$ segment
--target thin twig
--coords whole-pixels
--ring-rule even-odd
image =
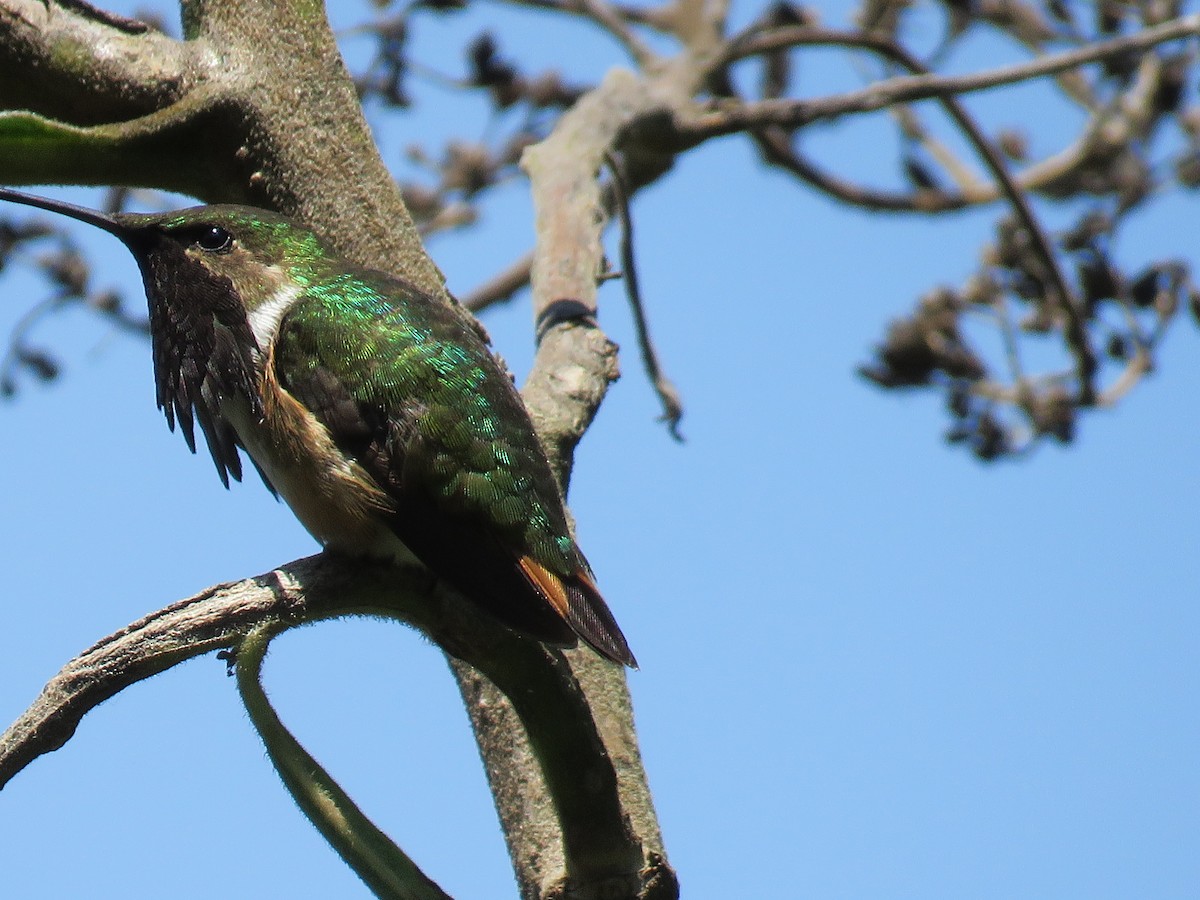
[[[1102,392],[1097,399],[1096,405],[1103,408],[1110,408],[1116,405],[1120,399],[1132,390],[1152,369],[1152,358],[1149,352],[1143,347],[1135,347],[1135,352],[1117,379]]]
[[[903,136],[912,143],[924,149],[925,153],[946,172],[961,194],[965,195],[975,180],[974,174],[964,162],[960,160],[952,150],[927,130],[910,104],[898,104],[889,108],[888,113],[893,116]],[[933,188],[938,193],[944,193],[943,188]],[[932,188],[925,188],[926,192]]]
[[[1005,354],[1013,382],[1019,392],[1025,380],[1021,363],[1019,349],[1019,343],[1015,326],[1003,291],[996,291],[993,303],[995,314],[999,322]]]
[[[651,68],[656,64],[657,56],[647,45],[643,43],[620,16],[614,7],[603,0],[576,0],[582,14],[599,25],[611,34],[643,69]]]
[[[952,92],[919,95],[939,102],[978,153],[1029,235],[1065,319],[1064,334],[1068,347],[1075,359],[1079,382],[1079,403],[1090,406],[1096,400],[1095,379],[1098,363],[1087,336],[1084,320],[1043,230],[1037,220],[1024,193],[1013,180],[1003,160]],[[767,100],[735,107],[723,112],[742,124],[736,131],[750,131],[767,124],[794,127],[812,120],[815,108],[831,109],[856,97],[862,101],[861,110],[873,109],[904,100],[916,99],[917,95],[889,89],[900,82],[921,82],[927,85],[931,78],[924,66],[891,40],[854,32],[832,32],[803,28],[796,30],[806,43],[858,47],[876,53],[916,74],[903,79],[892,79],[852,93],[816,101]],[[1200,24],[1200,15],[1176,21],[1174,28],[1147,29],[1158,33],[1158,42],[1192,34]],[[1190,28],[1180,33],[1180,22],[1189,22]],[[877,102],[884,96],[890,98],[886,104]],[[960,81],[964,79],[931,79],[938,81]],[[1153,45],[1143,41],[1132,46]],[[1111,49],[1119,41],[1107,42]],[[783,43],[773,49],[789,46]],[[790,106],[791,116],[784,112]]]
[[[271,705],[261,682],[263,661],[271,639],[286,628],[282,624],[269,622],[257,626],[238,643],[235,657],[238,688],[249,717],[265,746],[269,757],[286,788],[302,811],[336,851],[377,897],[393,900],[452,900],[401,849],[365,815],[339,785],[286,728]]]
[[[861,186],[822,170],[792,147],[788,131],[778,125],[750,132],[764,161],[791,173],[813,187],[843,202],[871,210],[897,212],[937,213],[962,209],[971,203],[964,195],[942,191],[916,191],[909,193],[900,193]]]
[[[771,99],[710,110],[680,118],[675,127],[690,142],[773,124],[793,128],[854,113],[877,111],[897,103],[956,96],[1029,80],[1125,53],[1147,50],[1160,44],[1200,34],[1200,14],[1178,19],[1125,37],[1007,67],[959,76],[937,76],[920,66],[917,74],[887,79],[858,90],[832,96],[805,100]],[[880,38],[856,32],[798,27],[732,42],[718,65],[755,55],[800,46],[852,46],[874,51],[901,63],[893,51],[902,49]]]
[[[1079,380],[1078,399],[1081,405],[1089,405],[1095,401],[1095,376],[1099,365],[1089,341],[1084,321],[1073,293],[1062,272],[1048,238],[1037,219],[1024,192],[1015,184],[1001,156],[954,96],[943,96],[939,101],[979,154],[990,171],[1028,234],[1049,278],[1059,306],[1065,317],[1065,336],[1069,349],[1075,357]],[[890,56],[912,71],[921,72],[924,67],[899,46],[893,44]]]
[[[52,296],[38,302],[24,313],[11,330],[6,351],[0,361],[0,383],[10,384],[15,382],[15,374],[21,366],[22,351],[28,348],[28,334],[39,321],[66,305],[66,300],[60,296]]]
[[[812,186],[839,200],[868,209],[886,211],[929,213],[952,211],[993,202],[1002,197],[1002,193],[994,183],[973,183],[962,194],[945,190],[898,193],[856,184],[821,169],[791,146],[790,135],[796,128],[775,125],[756,129],[750,132],[766,162],[790,172]],[[1035,192],[1067,175],[1085,160],[1101,135],[1112,138],[1101,126],[1113,122],[1111,115],[1099,115],[1088,124],[1080,138],[1058,153],[1030,166],[1012,176],[1019,189]]]
[[[665,421],[672,438],[679,442],[685,440],[678,428],[683,414],[682,402],[675,386],[662,372],[657,352],[649,336],[649,328],[640,291],[633,242],[633,223],[629,208],[627,186],[618,163],[610,154],[606,154],[606,159],[615,183],[616,208],[621,227],[620,252],[627,296],[634,318],[637,337],[644,367],[663,407],[663,413],[659,420]]]
[[[609,5],[615,15],[620,19],[631,24],[646,26],[662,32],[670,32],[673,25],[673,3],[669,2],[660,7],[647,8],[615,3]],[[568,0],[508,0],[512,5],[576,15],[585,16],[585,11],[579,3]]]
[[[896,92],[894,96],[879,105],[884,106],[900,100],[924,99],[946,93],[961,94],[1028,80],[1057,73],[1126,53],[1145,51],[1163,43],[1200,35],[1200,13],[1182,17],[1114,39],[1093,43],[1077,49],[1047,55],[1022,63],[981,72],[954,76],[921,75],[900,77],[875,84],[861,93],[877,91]],[[745,58],[800,46],[858,45],[873,41],[882,46],[888,41],[860,32],[796,26],[765,33],[759,32],[732,40],[716,66],[721,67]]]
[[[1085,323],[1073,294],[1062,272],[1048,238],[1037,219],[1024,192],[1014,183],[1002,158],[955,96],[947,95],[937,99],[980,155],[1011,205],[1018,219],[1027,232],[1051,282],[1059,306],[1065,317],[1064,335],[1069,349],[1075,358],[1079,381],[1078,400],[1081,405],[1089,405],[1095,402],[1095,375],[1098,369],[1098,362],[1087,335]],[[890,58],[914,72],[925,73],[924,66],[902,48],[894,44],[883,50]]]
[[[150,30],[150,25],[140,19],[127,17],[98,8],[83,0],[59,0],[62,6],[79,12],[88,17],[130,35],[138,35],[143,34]]]
[[[513,5],[530,7],[581,16],[597,25],[612,36],[643,69],[653,67],[659,58],[629,27],[629,23],[645,24],[665,31],[665,23],[652,21],[652,17],[647,12],[636,8],[607,3],[602,0],[509,0]]]
[[[532,249],[483,284],[477,287],[460,299],[460,304],[473,313],[477,313],[491,306],[510,301],[515,294],[529,285],[533,260]]]

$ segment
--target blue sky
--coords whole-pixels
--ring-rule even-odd
[[[1196,527],[1200,481],[1193,387],[1200,378],[1200,338],[1186,319],[1164,341],[1159,371],[1116,410],[1086,417],[1077,444],[987,468],[940,440],[946,419],[936,397],[882,394],[853,375],[887,322],[933,285],[965,278],[990,227],[991,212],[935,221],[847,212],[761,167],[738,141],[725,141],[692,154],[635,205],[643,290],[663,362],[687,403],[682,447],[659,426],[618,284],[602,291],[601,325],[624,347],[623,373],[579,451],[570,497],[582,544],[643,668],[630,676],[643,751],[670,856],[688,898],[775,897],[865,898],[1190,897],[1200,881],[1200,742]],[[13,720],[65,660],[129,621],[215,583],[253,575],[315,550],[314,542],[253,478],[224,492],[205,456],[192,457],[155,410],[148,346],[76,311],[46,322],[37,334],[66,361],[65,377],[0,406],[6,587],[0,622],[9,644],[0,661],[0,719]],[[65,749],[35,762],[0,794],[0,857],[12,897],[367,897],[366,891],[293,807],[266,760],[220,661],[207,656],[128,690],[90,714]],[[275,642],[266,682],[285,722],[374,818],[447,890],[460,899],[514,896],[510,871],[467,722],[439,652],[398,624],[356,620],[303,628]],[[439,238],[431,249],[456,291],[465,292],[529,247],[533,230],[522,185],[514,182],[487,209],[478,233]],[[1141,218],[1119,247],[1125,261],[1198,256],[1190,197]],[[883,121],[821,129],[816,146],[851,173],[895,182]],[[389,165],[406,143],[479,127],[468,106],[418,84],[437,116],[377,122]],[[527,50],[600,72],[616,57],[582,25],[548,39],[530,25]],[[533,358],[528,306],[520,301],[485,317],[499,350],[521,374]],[[477,27],[492,12],[418,28],[418,53],[452,71],[465,20]],[[138,289],[135,267],[115,241],[90,236],[102,282]],[[7,272],[0,281],[0,328],[9,329],[40,287]],[[1029,114],[1019,92],[977,98],[972,109]],[[806,89],[820,94],[825,64],[805,63]]]

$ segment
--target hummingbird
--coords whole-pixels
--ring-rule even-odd
[[[511,629],[551,645],[573,646],[579,637],[609,660],[636,668],[636,661],[568,527],[562,495],[524,404],[475,320],[460,306],[439,301],[404,279],[344,262],[311,229],[265,209],[232,205],[202,206],[158,214],[107,213],[0,187],[0,199],[54,212],[100,228],[121,240],[137,260],[147,296],[157,403],[173,432],[177,422],[192,453],[198,424],[224,486],[242,477],[241,450],[246,452],[271,492],[285,501],[308,531],[327,549],[345,555],[405,562],[415,559]]]

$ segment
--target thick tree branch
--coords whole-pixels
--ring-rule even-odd
[[[190,47],[153,30],[137,32],[78,7],[39,0],[0,0],[0,97],[5,108],[25,110],[81,127],[141,117],[179,100],[192,80],[197,62]]]
[[[241,582],[219,585],[137,621],[82,653],[48,683],[32,706],[0,738],[0,788],[31,761],[66,744],[85,714],[121,690],[190,658],[218,649],[235,649],[248,633],[264,628],[273,631],[343,615],[370,615],[398,619],[416,626],[455,658],[454,667],[484,673],[488,680],[466,679],[469,686],[482,684],[516,700],[516,705],[484,703],[479,693],[469,694],[471,717],[516,714],[516,721],[505,725],[528,737],[532,751],[529,767],[513,766],[513,753],[522,753],[522,742],[508,744],[502,758],[513,774],[528,778],[531,772],[544,771],[555,815],[551,838],[561,833],[560,866],[569,860],[572,878],[583,884],[633,884],[627,895],[637,893],[638,871],[645,865],[639,840],[629,831],[628,814],[618,799],[616,769],[641,765],[626,746],[633,734],[601,735],[596,726],[629,700],[622,688],[614,699],[609,688],[582,691],[560,653],[496,627],[495,622],[432,581],[425,569],[344,561],[323,553]],[[561,868],[548,870],[547,885],[563,879]],[[579,658],[596,657],[591,650],[572,652]],[[599,672],[618,668],[602,661]],[[607,729],[630,727],[609,721]],[[557,675],[547,679],[547,667]]]
[[[245,202],[250,198],[238,187],[247,184],[250,170],[236,155],[237,141],[230,133],[239,113],[213,90],[199,89],[162,109],[122,123],[87,126],[70,125],[23,112],[0,112],[0,146],[5,152],[5,182],[10,184],[65,183],[92,185],[130,184],[204,196],[212,202]]]
[[[391,597],[409,594],[416,602],[428,604],[429,576],[425,573],[366,566],[360,575],[321,556],[304,559],[252,579],[218,585],[150,615],[105,638],[70,662],[48,683],[32,706],[0,737],[0,787],[38,756],[59,749],[69,740],[85,713],[125,688],[190,658],[218,649],[230,649],[252,628],[265,624],[292,625],[335,613],[340,606],[353,613],[386,608]]]
[[[20,24],[18,40],[0,44],[0,73],[33,81],[41,97],[34,106],[49,116],[62,113],[61,127],[103,122],[76,135],[81,143],[93,138],[102,148],[122,142],[157,146],[173,153],[184,134],[185,169],[199,167],[193,175],[180,175],[185,191],[209,202],[235,201],[275,209],[308,223],[328,237],[341,255],[363,265],[402,274],[434,295],[445,297],[442,277],[427,255],[394,183],[378,155],[338,49],[323,17],[310,4],[265,0],[183,3],[185,42],[148,34],[132,35],[78,11],[38,0],[0,0],[0,16]],[[90,162],[82,152],[76,158],[90,184],[98,181],[129,186],[163,186],[137,176],[140,167],[114,152]],[[41,179],[34,170],[5,176],[10,183],[65,181],[51,153]],[[97,113],[69,117],[81,81],[86,79],[88,104]],[[25,69],[30,60],[45,60],[51,77],[44,84]],[[198,117],[201,109],[222,111],[219,121]],[[55,28],[42,30],[47,7]],[[8,111],[19,107],[5,94],[0,94]],[[202,128],[203,141],[187,129]],[[142,47],[149,50],[143,67]]]
[[[526,150],[521,163],[531,179],[538,237],[533,265],[534,313],[541,336],[535,369],[523,391],[540,433],[553,439],[545,441],[553,462],[565,479],[574,445],[590,422],[615,372],[615,349],[595,326],[596,282],[604,262],[600,239],[605,217],[597,174],[606,154],[616,150],[629,126],[643,117],[685,105],[707,72],[708,56],[684,54],[644,80],[624,70],[611,71],[601,84],[563,115],[550,137]],[[590,653],[568,654],[574,673],[589,696],[603,696],[614,715],[598,714],[598,722],[609,729],[605,742],[614,756],[628,764],[617,768],[623,807],[629,812],[634,833],[641,836],[643,860],[662,890],[674,890],[634,738],[624,675]],[[511,846],[524,896],[533,896],[545,882],[544,859],[554,859],[556,847],[525,841],[520,847]],[[523,821],[506,824],[506,834],[523,826],[540,835],[547,832],[536,824],[550,813],[545,800],[523,810]],[[482,708],[490,708],[484,684]],[[500,795],[506,788],[494,781]]]

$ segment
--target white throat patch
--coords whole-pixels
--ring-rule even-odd
[[[278,329],[282,317],[301,294],[302,288],[298,283],[287,281],[278,288],[272,297],[247,314],[249,323],[261,351],[265,354],[268,350]]]

